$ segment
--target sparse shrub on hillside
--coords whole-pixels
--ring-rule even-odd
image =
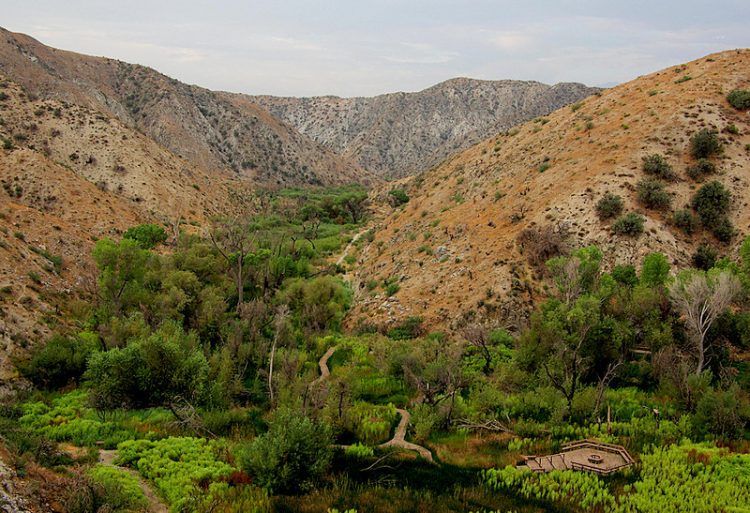
[[[389,200],[394,207],[397,207],[404,204],[408,202],[410,198],[406,192],[402,189],[394,189],[389,192]]]
[[[644,229],[645,218],[638,213],[630,212],[618,218],[612,226],[613,232],[618,235],[635,236],[642,234]]]
[[[623,207],[623,201],[620,196],[608,192],[596,203],[596,211],[599,218],[603,220],[615,217],[621,214]]]
[[[658,210],[665,210],[669,208],[671,204],[671,197],[667,191],[663,183],[654,179],[643,179],[636,186],[637,197],[639,202],[648,208]]]
[[[697,181],[703,179],[705,176],[716,173],[716,165],[708,159],[699,159],[696,164],[688,167],[687,172],[688,176],[692,179]]]
[[[731,200],[731,194],[724,186],[721,182],[713,181],[702,186],[695,194],[692,199],[692,206],[698,215],[703,225],[708,229],[716,236],[718,240],[725,243],[730,242],[737,232],[728,216]]]
[[[13,142],[8,138],[3,137],[2,139],[3,147],[4,150],[12,150],[14,146],[13,147]]]
[[[731,201],[731,195],[721,182],[713,181],[702,186],[694,195],[691,203],[693,208],[700,218],[702,223],[709,229],[723,219],[728,213]]]
[[[546,261],[554,257],[567,253],[569,233],[567,227],[563,225],[548,225],[541,227],[532,227],[524,229],[517,237],[517,242],[521,248],[528,262],[532,265],[540,267],[544,265]]]
[[[710,245],[703,243],[696,250],[693,254],[691,259],[694,267],[706,271],[714,267],[719,253]]]
[[[741,110],[745,110],[750,109],[750,90],[738,90],[740,89],[731,91],[727,96],[727,101],[736,109]]]
[[[407,340],[416,338],[424,334],[424,330],[422,325],[423,321],[422,317],[417,316],[413,316],[407,318],[389,330],[387,334],[389,338],[396,340]]]
[[[673,216],[673,221],[674,225],[688,235],[692,235],[699,227],[699,220],[690,210],[682,209],[675,212]]]
[[[672,180],[676,176],[671,166],[663,156],[659,154],[651,154],[642,158],[642,168],[645,173],[666,180]]]
[[[692,136],[690,140],[690,151],[692,156],[697,159],[706,158],[719,154],[722,150],[722,144],[716,132],[708,129],[702,129]]]

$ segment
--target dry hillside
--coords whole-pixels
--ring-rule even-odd
[[[33,95],[46,99],[54,99],[90,108],[116,118],[128,126],[136,128],[169,150],[208,170],[232,169],[237,175],[250,178],[256,183],[267,186],[321,185],[371,181],[371,176],[357,166],[275,119],[257,105],[229,95],[182,83],[146,67],[106,58],[88,56],[51,48],[26,35],[14,33],[0,28],[0,71],[23,86]]]
[[[147,137],[117,121],[87,108],[53,100],[33,99],[15,83],[0,77],[0,211],[0,389],[12,379],[13,372],[8,360],[14,353],[47,338],[50,326],[65,320],[64,310],[78,294],[93,290],[91,250],[95,241],[104,236],[119,236],[125,229],[143,222],[159,222],[171,227],[178,222],[201,227],[211,216],[236,210],[246,196],[248,185],[224,172],[208,173],[176,156]]]
[[[379,223],[374,241],[360,251],[354,272],[358,300],[349,320],[350,326],[362,322],[382,325],[411,315],[422,316],[430,327],[450,327],[473,315],[486,316],[511,326],[522,323],[531,303],[544,294],[536,274],[516,243],[519,232],[530,227],[568,228],[571,247],[596,244],[604,251],[607,264],[637,262],[648,252],[662,251],[676,263],[687,264],[696,246],[705,239],[726,254],[734,253],[738,241],[750,231],[750,118],[729,106],[725,95],[734,88],[750,88],[750,50],[724,52],[644,76],[482,142],[407,183],[411,200]],[[671,224],[671,213],[645,209],[636,202],[635,184],[644,176],[641,159],[651,153],[664,153],[679,177],[667,185],[674,209],[683,208],[699,185],[685,176],[686,168],[694,162],[688,151],[689,137],[701,128],[717,129],[724,144],[724,154],[717,159],[717,179],[731,190],[733,197],[732,221],[739,232],[732,245],[722,246],[703,229],[689,237]],[[613,235],[610,222],[599,221],[594,204],[607,191],[623,196],[626,211],[638,211],[646,216],[645,233],[636,238]],[[382,281],[391,278],[400,288],[392,297],[386,297]]]
[[[457,78],[441,83],[419,92],[386,94],[373,97],[344,98],[334,97],[290,98],[266,96],[250,97],[280,119],[341,155],[356,161],[363,167],[385,177],[396,178],[413,175],[438,163],[451,154],[466,148],[490,135],[584,98],[598,90],[576,83],[563,83],[550,86],[536,82],[507,80],[492,81]]]

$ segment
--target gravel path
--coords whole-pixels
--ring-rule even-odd
[[[360,237],[366,233],[369,229],[365,229],[354,235],[350,242],[345,248],[343,252],[336,262],[337,267],[338,266],[342,265],[345,259],[353,245],[358,241]]]

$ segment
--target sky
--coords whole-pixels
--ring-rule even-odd
[[[174,78],[213,89],[254,94],[367,96],[396,91],[416,91],[457,76],[485,79],[522,79],[553,83],[571,81],[607,86],[717,51],[750,46],[750,0],[655,0],[585,1],[393,0],[267,1],[149,0],[108,1],[98,0],[5,0],[1,10],[0,25],[12,31],[25,33],[50,46],[150,66]]]

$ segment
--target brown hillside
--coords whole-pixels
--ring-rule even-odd
[[[367,183],[373,178],[357,166],[268,115],[263,109],[248,101],[238,101],[225,94],[182,83],[146,67],[105,58],[88,56],[51,48],[26,35],[14,33],[0,28],[0,71],[22,85],[33,95],[84,106],[117,118],[127,126],[134,127],[171,151],[208,170],[232,170],[240,176],[251,178],[257,183],[265,186],[317,184],[329,185],[356,182]]]
[[[608,267],[616,263],[637,263],[647,252],[662,251],[676,263],[686,264],[697,244],[706,239],[729,255],[750,228],[750,118],[727,104],[726,95],[732,89],[750,86],[750,50],[740,50],[721,53],[642,77],[592,97],[573,107],[567,107],[476,145],[409,182],[410,203],[381,220],[374,242],[362,249],[354,272],[358,301],[348,321],[353,326],[360,322],[383,324],[412,315],[423,316],[428,326],[449,328],[474,315],[490,317],[512,326],[521,324],[532,302],[543,295],[539,282],[515,240],[525,227],[567,226],[572,234],[570,246],[597,244],[605,253]],[[716,160],[719,170],[715,177],[733,192],[732,220],[739,232],[734,244],[723,247],[704,230],[688,237],[670,224],[671,215],[645,209],[636,203],[635,185],[643,176],[640,159],[650,153],[664,153],[679,177],[666,185],[673,198],[672,209],[683,208],[699,185],[686,177],[685,170],[693,162],[688,150],[689,137],[704,126],[720,131],[725,153]],[[639,211],[647,217],[644,234],[636,238],[612,235],[611,222],[600,222],[593,206],[607,190],[623,196],[627,211]],[[401,289],[389,299],[384,296],[382,279],[395,279]]]

